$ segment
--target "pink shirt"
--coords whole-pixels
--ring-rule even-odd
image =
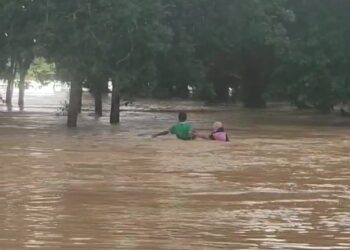
[[[225,142],[229,140],[227,140],[227,136],[226,132],[216,132],[212,134],[212,138],[215,140],[220,141],[225,141]]]

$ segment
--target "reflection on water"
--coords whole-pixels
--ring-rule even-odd
[[[40,106],[31,105],[35,112],[13,113],[0,113],[0,249],[180,249],[350,249],[350,174],[349,161],[350,135],[346,126],[335,126],[344,123],[336,117],[313,116],[275,109],[264,111],[245,111],[238,108],[217,112],[191,113],[190,118],[198,129],[209,129],[213,120],[222,120],[229,130],[232,142],[227,144],[205,141],[182,142],[170,137],[151,139],[148,135],[171,125],[176,116],[173,112],[140,112],[136,110],[123,113],[123,123],[114,127],[108,126],[108,117],[97,120],[85,113],[80,119],[80,128],[76,130],[65,129],[65,117],[54,117],[52,108],[40,113]]]

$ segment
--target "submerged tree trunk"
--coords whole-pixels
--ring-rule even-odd
[[[25,78],[31,63],[34,57],[32,53],[26,53],[17,58],[17,62],[18,68],[20,74],[20,78],[19,85],[18,84],[19,91],[18,104],[21,110],[23,110],[24,105],[24,101],[25,83]]]
[[[118,88],[115,80],[113,80],[112,85],[113,85],[112,94],[111,104],[110,123],[112,124],[116,124],[120,122],[120,98]]]
[[[250,67],[248,66],[244,75],[243,74],[242,89],[242,99],[243,103],[246,108],[264,108],[266,107],[266,103],[263,96],[265,89],[265,80],[263,76],[262,77],[262,72],[257,69],[254,68],[256,67]]]
[[[102,93],[101,89],[97,87],[94,91],[95,107],[95,115],[101,117],[103,112],[102,97]]]
[[[10,72],[9,72],[7,88],[6,93],[6,103],[8,107],[11,107],[12,105],[12,98],[13,94],[14,82],[16,74],[16,65],[15,61],[11,58],[10,68]]]
[[[245,82],[242,87],[242,100],[245,108],[265,108],[266,106],[266,102],[263,97],[263,95],[264,91],[258,86],[260,84],[256,84],[249,82]]]
[[[20,75],[20,79],[18,87],[19,89],[18,104],[21,110],[24,108],[24,97],[25,87],[25,83],[26,71],[21,70]]]
[[[83,92],[82,90],[82,86],[80,86],[78,94],[78,113],[80,114],[82,111],[82,96]]]
[[[270,80],[272,73],[275,68],[275,64],[276,60],[274,52],[275,50],[273,46],[259,45],[252,45],[252,47],[243,49],[243,68],[242,81],[241,96],[245,107],[250,108],[266,108],[266,102],[264,98],[264,94]]]
[[[172,97],[176,97],[183,98],[185,99],[189,97],[189,93],[188,86],[185,84],[177,86],[176,86],[175,90],[173,90],[171,98]]]
[[[76,127],[77,125],[77,119],[79,111],[80,101],[81,90],[82,86],[80,82],[78,81],[73,81],[71,82],[70,91],[69,106],[68,111],[68,115],[67,126],[70,127]]]
[[[14,79],[8,79],[8,81],[6,93],[6,102],[7,106],[12,106],[12,101],[13,91]]]
[[[214,82],[214,85],[213,85],[216,96],[217,101],[222,102],[227,102],[229,99],[229,90],[228,85],[227,83],[222,81],[223,82]]]

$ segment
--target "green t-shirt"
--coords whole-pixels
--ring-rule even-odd
[[[192,135],[193,129],[191,125],[185,122],[180,122],[182,123],[179,123],[170,128],[169,132],[172,134],[176,135],[177,138],[183,140],[190,140],[192,139]]]

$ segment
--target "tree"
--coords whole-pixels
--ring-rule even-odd
[[[349,1],[344,0],[326,1],[321,5],[316,0],[300,0],[298,1],[289,1],[288,6],[292,9],[296,16],[296,21],[288,26],[288,30],[291,40],[289,50],[282,61],[279,72],[280,82],[285,82],[286,84],[280,86],[288,92],[291,102],[299,108],[314,107],[324,113],[329,113],[338,102],[347,102],[350,98],[347,94],[341,96],[340,92],[346,93],[349,86],[349,52],[350,32],[348,10],[350,6]]]
[[[163,14],[163,7],[160,0],[147,0],[143,1],[131,0],[121,0],[117,1],[100,1],[99,3],[106,7],[107,11],[100,17],[99,22],[104,24],[106,30],[101,33],[99,37],[104,43],[103,50],[105,61],[104,65],[108,70],[113,85],[112,96],[110,122],[114,124],[119,122],[119,111],[120,91],[124,85],[128,85],[147,67],[144,65],[152,65],[151,61],[153,60],[157,51],[162,50],[164,37],[167,37],[167,31],[161,22]],[[132,76],[131,73],[136,73],[136,76]],[[154,68],[148,67],[150,69]]]
[[[227,98],[228,87],[232,87],[236,89],[240,89],[240,96],[246,107],[265,107],[265,102],[263,95],[270,81],[270,77],[276,67],[275,58],[278,53],[281,53],[288,44],[288,36],[285,28],[285,24],[293,21],[294,16],[291,11],[287,9],[283,0],[264,1],[246,0],[248,1],[230,0],[225,0],[221,1],[198,1],[199,6],[195,17],[197,22],[194,28],[196,36],[197,52],[209,72],[208,79],[213,82],[217,94],[220,99]]]
[[[11,45],[11,39],[13,35],[13,25],[10,24],[13,17],[12,12],[16,11],[16,6],[14,2],[7,0],[9,1],[1,1],[0,4],[0,19],[1,17],[0,24],[2,32],[0,41],[1,41],[1,58],[3,68],[2,71],[3,76],[7,81],[6,99],[6,103],[10,108],[12,104],[12,97],[14,81],[16,75],[17,69],[15,60],[13,50],[10,45]]]
[[[348,9],[350,4],[347,0],[327,1],[321,5],[315,0],[222,0],[218,1],[206,0],[98,0],[41,0],[2,0],[0,4],[0,28],[5,31],[0,34],[0,59],[1,73],[8,81],[8,102],[11,103],[11,94],[16,73],[20,73],[20,96],[19,105],[23,105],[24,84],[29,65],[33,58],[44,57],[49,64],[35,62],[30,72],[43,82],[50,78],[51,65],[55,65],[56,77],[71,84],[70,101],[67,124],[71,127],[76,127],[78,114],[81,109],[82,86],[88,87],[95,98],[95,114],[102,116],[102,94],[107,90],[107,83],[110,79],[113,84],[110,120],[112,124],[119,122],[120,114],[119,103],[121,96],[140,96],[189,98],[189,85],[196,96],[206,100],[229,101],[229,87],[247,108],[266,107],[265,97],[273,92],[286,97],[299,107],[314,107],[326,113],[339,103],[346,103],[349,99],[349,55],[350,33]]]
[[[134,72],[143,67],[144,62],[150,61],[154,55],[153,51],[157,49],[158,33],[163,31],[159,19],[162,14],[162,8],[161,1],[153,1],[118,0],[82,1],[76,0],[72,1],[64,0],[50,3],[47,7],[50,14],[47,21],[46,30],[40,42],[45,44],[46,58],[55,63],[59,77],[71,83],[70,102],[68,116],[68,126],[75,127],[77,119],[82,84],[87,81],[97,99],[96,112],[100,115],[100,93],[108,78],[112,79],[113,85],[111,109],[111,123],[119,123],[119,103],[120,95],[119,90],[123,82],[130,82],[130,72]]]
[[[23,108],[24,102],[25,78],[30,65],[34,57],[34,52],[37,34],[40,29],[40,24],[42,20],[37,8],[38,2],[23,0],[17,1],[4,1],[1,11],[1,19],[4,29],[6,38],[5,49],[8,58],[10,58],[10,70],[13,74],[8,74],[11,76],[8,81],[8,90],[7,101],[10,106],[12,101],[13,77],[15,77],[17,70],[20,78],[18,85],[19,89],[19,96],[18,103],[21,108]]]
[[[40,42],[46,45],[44,47],[46,56],[49,60],[55,63],[59,78],[70,83],[70,89],[69,106],[67,123],[68,127],[76,127],[78,115],[81,105],[82,85],[86,77],[86,73],[88,69],[87,61],[89,60],[90,52],[88,45],[92,38],[92,34],[89,32],[91,11],[91,1],[83,1],[75,0],[71,1],[65,0],[62,1],[50,1],[50,5],[46,5],[46,11],[47,15],[46,30],[42,37]]]

